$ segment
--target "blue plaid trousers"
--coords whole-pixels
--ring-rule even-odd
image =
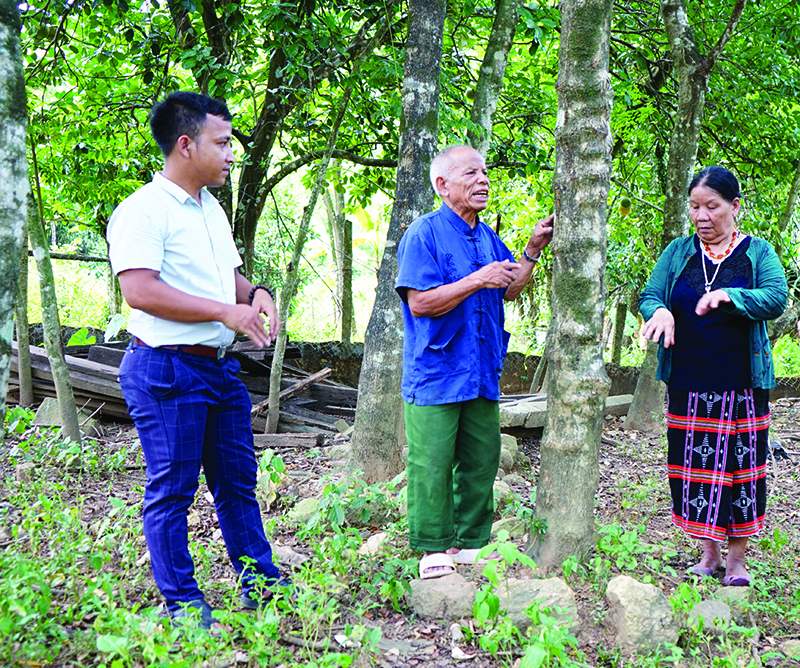
[[[120,367],[119,379],[130,414],[138,431],[146,463],[147,480],[143,508],[144,533],[149,550],[154,578],[171,611],[179,610],[180,604],[204,598],[194,576],[194,565],[189,552],[187,514],[197,490],[201,463],[215,503],[220,528],[233,567],[242,578],[245,593],[253,588],[259,576],[265,576],[267,585],[279,579],[280,573],[273,563],[271,547],[265,535],[255,491],[257,472],[250,418],[251,403],[244,384],[238,379],[239,363],[231,357],[221,360],[175,351],[132,344],[127,350]],[[252,560],[248,568],[242,558]]]

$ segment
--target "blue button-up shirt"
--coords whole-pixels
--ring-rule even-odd
[[[494,261],[514,260],[513,255],[493,230],[480,221],[472,228],[445,204],[437,211],[424,215],[411,224],[400,241],[398,251],[399,271],[395,287],[403,302],[402,307],[405,327],[402,394],[405,401],[419,405],[436,405],[471,400],[480,396],[490,400],[500,400],[499,381],[510,335],[504,329],[504,288],[480,290],[466,298],[448,313],[435,317],[413,317],[407,302],[407,289],[424,291],[455,282]]]

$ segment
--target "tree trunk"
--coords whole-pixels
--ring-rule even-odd
[[[628,312],[627,305],[624,300],[621,294],[616,306],[614,330],[614,334],[612,346],[612,363],[619,365],[621,362],[622,345],[627,314]]]
[[[489,146],[492,127],[509,53],[512,47],[521,4],[521,0],[497,0],[495,17],[487,44],[476,87],[470,120],[482,130],[468,129],[467,136],[470,144],[485,157]]]
[[[19,405],[27,407],[33,405],[34,401],[32,382],[31,361],[29,348],[30,342],[29,338],[28,303],[28,248],[26,231],[27,225],[23,230],[22,249],[19,267],[19,276],[17,281],[15,310],[16,320],[16,336],[18,348],[18,375],[20,391]],[[29,202],[27,216],[31,216],[33,209]]]
[[[76,406],[68,370],[65,362],[61,338],[61,332],[53,271],[44,227],[42,222],[41,207],[37,208],[31,200],[31,209],[35,212],[29,221],[28,231],[39,274],[41,307],[45,348],[51,368],[62,424],[62,435],[67,439],[80,443],[81,439]]]
[[[782,213],[778,221],[778,228],[782,234],[787,229],[796,209],[798,197],[800,194],[800,161],[798,161],[798,165],[796,169],[788,195],[786,204]],[[783,252],[782,243],[776,244],[776,251],[781,261],[783,257]]]
[[[708,78],[721,51],[729,40],[745,6],[746,0],[738,0],[725,30],[710,53],[704,57],[698,50],[688,18],[684,0],[662,0],[661,11],[672,55],[675,75],[678,81],[678,101],[668,157],[661,251],[673,240],[687,234],[688,208],[688,187],[694,172],[704,109]],[[664,384],[648,378],[646,374],[657,370],[657,347],[648,345],[645,361],[642,366],[633,399],[624,425],[626,429],[645,431],[661,430],[660,420],[654,420],[652,416],[664,414]]]
[[[2,85],[0,89],[0,170],[3,186],[0,192],[0,259],[0,367],[0,439],[4,433],[7,392],[11,358],[11,342],[13,337],[16,288],[20,266],[20,251],[24,233],[27,198],[29,191],[25,146],[27,122],[26,93],[19,39],[21,24],[17,3],[12,0],[4,0],[0,21],[0,68],[2,72]]]
[[[433,194],[429,181],[429,165],[437,149],[440,68],[442,55],[445,0],[409,0],[408,32],[403,81],[401,127],[395,197],[387,238],[380,267],[375,301],[365,336],[364,354],[359,382],[357,410],[352,445],[352,460],[361,468],[368,483],[389,479],[402,470],[401,441],[403,430],[403,414],[401,396],[403,322],[400,301],[393,287],[397,273],[397,246],[405,228],[418,217],[433,208]]]
[[[352,93],[352,88],[348,84],[343,94],[339,110],[333,125],[329,132],[325,153],[321,159],[316,180],[302,218],[295,241],[290,269],[280,294],[280,315],[281,325],[274,348],[270,378],[269,405],[265,433],[276,433],[279,419],[280,403],[280,384],[284,357],[287,340],[287,322],[291,303],[295,295],[299,282],[301,257],[312,215],[323,186],[338,132]]]
[[[350,343],[352,339],[353,309],[352,282],[352,223],[344,213],[344,195],[337,187],[341,182],[341,166],[337,163],[331,179],[333,188],[323,190],[323,199],[326,210],[326,224],[331,242],[332,251],[336,265],[336,301],[337,315],[341,324],[341,342]]]
[[[113,316],[122,313],[123,297],[119,281],[109,263],[106,276],[107,290],[107,299],[109,316]]]
[[[342,221],[342,246],[343,250],[341,260],[341,341],[348,344],[352,342],[354,318],[353,285],[353,224],[351,219],[343,214]]]
[[[556,130],[556,162],[554,180],[556,221],[553,251],[554,258],[551,327],[554,333],[547,387],[548,406],[537,491],[536,520],[546,522],[546,532],[532,531],[526,550],[545,572],[560,568],[566,556],[585,554],[594,544],[594,501],[599,479],[598,455],[603,422],[605,400],[610,384],[603,362],[602,333],[605,306],[606,206],[610,183],[612,139],[610,125],[612,98],[608,61],[612,0],[564,0],[561,4],[561,39],[556,87],[559,103]]]

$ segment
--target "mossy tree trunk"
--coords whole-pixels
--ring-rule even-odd
[[[27,224],[23,230],[19,268],[19,275],[16,288],[15,316],[16,322],[16,334],[18,350],[18,375],[20,391],[19,404],[23,406],[31,406],[34,402],[32,382],[31,361],[29,347],[30,343],[29,336],[29,325],[27,309],[28,305],[28,257]],[[27,215],[29,218],[34,209],[29,202]]]
[[[549,359],[547,420],[541,447],[541,462],[537,490],[536,519],[546,523],[546,533],[533,531],[526,550],[545,572],[560,568],[566,556],[585,554],[594,544],[594,501],[599,479],[598,454],[602,430],[604,403],[610,384],[603,362],[602,340],[605,303],[606,205],[610,183],[612,139],[610,125],[612,98],[608,62],[612,0],[566,0],[560,4],[562,21],[557,90],[559,103],[556,130],[556,160],[554,182],[556,220],[553,246],[552,310],[551,314],[552,346]]]
[[[12,0],[0,0],[2,10],[0,14],[0,105],[0,181],[3,185],[0,189],[0,303],[0,439],[3,434],[11,356],[11,343],[13,338],[17,280],[20,266],[20,252],[24,233],[27,201],[29,186],[26,159],[26,146],[27,112],[25,86],[19,38],[21,25],[17,3]]]
[[[337,135],[352,93],[352,87],[348,84],[344,91],[338,112],[328,136],[325,152],[320,162],[316,180],[305,208],[295,240],[290,268],[281,291],[279,301],[280,307],[279,311],[281,324],[274,348],[270,378],[270,388],[268,400],[268,412],[265,433],[275,433],[279,422],[280,400],[280,382],[288,335],[287,324],[291,303],[295,296],[300,279],[300,267],[303,250],[312,215],[324,186],[327,171],[335,145]]]
[[[512,47],[521,4],[521,0],[497,0],[495,17],[487,44],[476,88],[470,119],[481,130],[468,129],[467,136],[471,145],[485,157],[489,147],[492,127],[509,53]]]
[[[80,443],[81,439],[77,411],[67,365],[65,361],[61,337],[61,331],[53,271],[45,229],[42,221],[41,206],[37,207],[32,200],[31,208],[34,212],[29,221],[28,233],[37,266],[39,277],[44,344],[51,369],[62,423],[62,434],[67,439]]]
[[[697,152],[702,124],[708,79],[722,50],[730,39],[745,7],[746,0],[738,0],[725,29],[710,52],[705,55],[700,52],[689,23],[685,0],[662,0],[661,12],[673,60],[673,70],[678,83],[678,101],[669,150],[666,179],[666,193],[661,241],[661,252],[674,240],[688,233],[688,187],[696,167]],[[647,376],[657,369],[657,345],[649,343],[624,428],[650,432],[663,429],[665,384]]]
[[[439,85],[444,30],[445,0],[409,0],[408,36],[406,44],[402,96],[401,130],[394,204],[379,272],[376,296],[366,333],[352,446],[352,463],[363,471],[364,479],[370,483],[391,478],[402,470],[401,441],[403,430],[403,415],[400,391],[402,371],[403,321],[399,297],[393,288],[398,269],[397,247],[403,231],[412,221],[432,208],[433,194],[429,181],[429,165],[437,150],[438,133]]]

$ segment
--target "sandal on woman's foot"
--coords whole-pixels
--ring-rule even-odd
[[[453,560],[450,555],[439,552],[424,555],[420,560],[419,569],[420,579],[431,579],[445,576],[456,572]]]
[[[723,586],[742,587],[749,587],[751,583],[752,579],[749,575],[743,576],[725,576],[723,579]]]

